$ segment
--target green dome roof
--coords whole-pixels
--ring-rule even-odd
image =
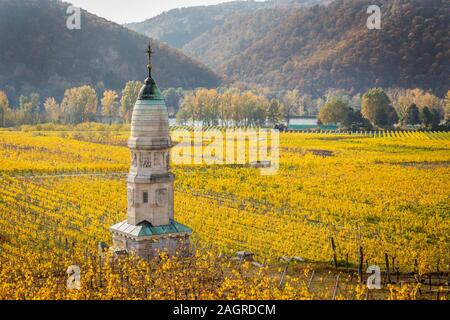
[[[138,100],[156,100],[161,101],[165,106],[165,103],[162,95],[153,78],[152,77],[152,64],[151,62],[152,52],[151,44],[149,44],[147,52],[148,54],[148,66],[147,64],[148,72],[148,78],[145,80],[144,85],[141,89],[139,93]]]
[[[164,104],[164,100],[162,95],[153,78],[150,76],[145,80],[145,84],[144,85],[141,89],[139,93],[138,100],[162,100]]]

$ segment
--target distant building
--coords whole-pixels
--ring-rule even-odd
[[[131,135],[128,142],[131,153],[131,168],[127,177],[128,219],[110,227],[113,239],[113,248],[117,250],[135,251],[138,255],[144,258],[150,258],[164,250],[171,254],[184,251],[188,248],[191,229],[179,223],[174,220],[174,176],[170,171],[170,150],[172,144],[169,132],[168,112],[162,95],[151,75],[151,49],[149,45],[149,62],[148,66],[149,76],[141,90],[133,110],[131,125]]]

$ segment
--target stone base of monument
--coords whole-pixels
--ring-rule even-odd
[[[116,252],[125,251],[129,253],[133,252],[139,256],[146,259],[151,259],[164,251],[171,256],[176,255],[184,256],[189,254],[189,238],[192,232],[191,229],[171,219],[170,224],[162,226],[153,226],[147,222],[143,222],[135,226],[130,224],[126,220],[115,225],[110,228],[113,238],[113,247]]]

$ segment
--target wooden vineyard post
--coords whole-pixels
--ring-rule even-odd
[[[103,287],[102,278],[102,257],[100,253],[99,255],[99,261],[98,259],[99,263],[99,287],[101,288]]]
[[[361,242],[362,235],[361,234],[361,227],[358,227],[358,275],[360,283],[364,282],[363,281],[363,271],[362,273],[363,265],[363,250]]]
[[[389,257],[387,253],[385,253],[385,258],[386,270],[386,274],[387,282],[390,283],[391,283],[390,273],[389,266]]]
[[[450,275],[450,242],[448,242],[447,258],[447,270]]]
[[[338,269],[337,257],[336,253],[336,249],[334,239],[333,237],[330,237],[330,240],[331,248],[333,252],[333,263],[336,269],[337,267]]]
[[[312,282],[315,275],[315,270],[313,270],[310,278],[308,282],[308,283],[307,287],[309,292],[311,292]]]
[[[281,276],[279,284],[279,288],[281,288],[283,286],[285,277],[286,275],[289,264],[288,263],[286,264]]]
[[[417,259],[415,259],[414,262],[414,276],[415,280],[419,285],[421,282],[421,280],[419,276],[419,267]],[[419,295],[422,295],[422,292],[420,286],[417,291],[418,291]]]
[[[347,251],[346,258],[346,268],[348,272],[349,266],[349,255]]]
[[[430,274],[428,275],[429,287],[430,292],[432,289],[432,275]]]
[[[418,274],[418,262],[416,258],[414,261],[414,275],[417,276]]]
[[[338,274],[336,277],[336,280],[333,292],[332,299],[333,300],[337,299],[336,298],[337,291],[339,287],[339,280],[340,276]]]
[[[361,284],[363,281],[363,259],[363,250],[362,246],[359,247],[358,258],[358,276]]]

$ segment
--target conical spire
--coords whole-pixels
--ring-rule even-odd
[[[139,100],[161,100],[163,99],[161,94],[153,78],[152,77],[152,56],[153,52],[152,47],[150,42],[146,51],[146,52],[148,56],[148,62],[147,66],[148,70],[148,78],[145,80],[144,85],[141,90],[138,97]]]

